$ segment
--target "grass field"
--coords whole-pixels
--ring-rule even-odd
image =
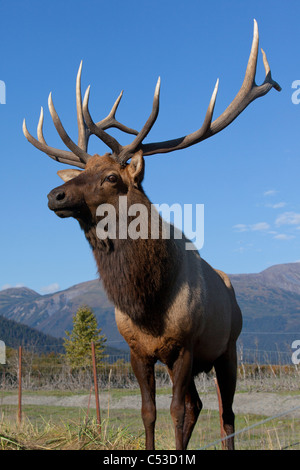
[[[97,423],[95,409],[90,408],[87,416],[87,408],[44,405],[23,405],[21,425],[17,423],[17,405],[0,405],[0,450],[24,449],[65,450],[69,449],[102,450],[140,450],[144,448],[144,432],[139,409],[112,409],[108,406],[101,410],[101,433]],[[266,450],[289,449],[293,450],[300,449],[300,420],[292,416],[283,416],[239,434],[236,438],[236,449],[242,449],[253,450],[262,449]],[[204,409],[201,414],[189,445],[190,450],[200,449],[219,439],[220,435],[220,425],[218,412]],[[156,450],[174,450],[174,432],[169,410],[159,409],[156,427]],[[236,431],[241,430],[261,421],[266,417],[261,415],[249,414],[236,414]],[[60,398],[73,396],[75,392],[65,391],[36,391],[24,392],[24,396],[36,397],[55,396]],[[111,389],[110,393],[112,398],[120,398],[130,395],[140,395],[137,389],[131,390]],[[15,391],[1,391],[1,397],[15,395]],[[158,394],[170,394],[170,389],[166,388],[158,390]],[[208,447],[208,449],[221,449],[221,443]],[[86,390],[78,393],[86,394]],[[256,397],[259,401],[259,392]]]

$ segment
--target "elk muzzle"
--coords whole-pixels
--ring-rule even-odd
[[[67,194],[69,193],[65,190],[64,185],[56,188],[51,191],[48,195],[48,205],[49,209],[55,212],[57,216],[62,218],[71,217],[78,217],[81,211],[81,205],[76,202],[71,199],[74,199]]]

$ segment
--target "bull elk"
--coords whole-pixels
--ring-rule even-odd
[[[29,142],[56,161],[80,168],[62,170],[57,173],[65,182],[48,194],[48,207],[60,217],[72,217],[78,220],[92,249],[103,284],[108,296],[115,305],[115,317],[118,328],[130,347],[132,367],[139,383],[142,399],[141,413],[145,429],[146,449],[154,449],[154,433],[156,417],[154,364],[159,360],[166,365],[173,384],[173,391],[170,410],[175,430],[176,449],[186,449],[202,406],[193,379],[201,372],[215,369],[222,399],[224,432],[228,435],[234,433],[234,415],[232,407],[236,384],[237,359],[236,354],[236,342],[242,328],[242,317],[233,288],[227,275],[213,268],[201,258],[197,250],[185,250],[186,237],[154,238],[98,238],[97,233],[97,208],[104,204],[111,204],[116,210],[117,224],[121,224],[118,209],[119,196],[127,197],[128,208],[137,203],[149,208],[151,204],[141,185],[144,174],[144,156],[184,149],[215,135],[230,124],[252,101],[268,93],[273,87],[280,92],[280,87],[272,78],[266,55],[262,50],[266,75],[263,84],[257,87],[255,79],[258,49],[258,28],[254,19],[253,42],[244,80],[239,92],[228,107],[216,120],[212,121],[218,86],[218,81],[215,87],[201,128],[187,136],[157,143],[143,143],[157,118],[159,107],[160,78],[156,86],[151,114],[142,129],[138,132],[117,121],[115,116],[122,94],[117,99],[107,117],[95,124],[88,107],[90,88],[86,91],[83,101],[81,93],[81,63],[76,82],[76,95],[78,130],[78,144],[74,143],[66,132],[54,107],[50,92],[49,101],[49,110],[58,133],[69,150],[60,150],[47,145],[43,135],[43,111],[41,110],[36,139],[29,133],[24,120],[23,131]],[[90,135],[96,135],[111,149],[111,153],[100,156],[86,153]],[[123,146],[105,130],[114,127],[135,136],[131,144]],[[234,440],[232,436],[225,442],[228,449],[234,449]],[[160,217],[160,235],[163,223]]]

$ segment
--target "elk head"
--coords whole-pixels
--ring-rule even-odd
[[[55,212],[58,216],[63,218],[72,216],[77,219],[82,223],[95,224],[96,220],[95,216],[98,207],[102,204],[106,204],[117,205],[119,196],[133,193],[137,190],[141,190],[140,186],[144,173],[144,163],[142,152],[138,151],[132,158],[130,164],[123,167],[108,154],[102,156],[96,155],[91,158],[87,163],[84,171],[81,170],[69,169],[58,171],[58,175],[65,181],[65,184],[54,189],[48,194],[48,207]]]
[[[262,49],[264,66],[266,74],[264,82],[258,87],[255,82],[255,77],[258,52],[258,29],[255,19],[252,46],[244,80],[239,92],[228,107],[216,120],[212,121],[213,114],[218,88],[218,80],[215,87],[202,125],[198,130],[186,136],[162,142],[143,144],[144,140],[150,131],[158,115],[159,107],[160,79],[158,79],[154,95],[152,112],[144,126],[139,132],[124,125],[116,120],[115,115],[123,93],[120,94],[107,117],[101,121],[95,123],[90,114],[88,107],[90,87],[87,88],[83,101],[81,94],[81,76],[82,64],[80,64],[76,82],[76,95],[78,130],[78,144],[74,143],[66,132],[54,107],[51,92],[48,99],[49,110],[58,133],[69,150],[60,150],[47,145],[43,135],[43,110],[42,108],[37,130],[38,140],[33,137],[28,131],[24,120],[23,131],[29,142],[56,161],[78,167],[82,170],[71,169],[58,171],[58,174],[66,183],[51,191],[48,196],[49,200],[49,208],[61,217],[76,217],[80,222],[95,218],[96,209],[101,203],[115,202],[119,195],[125,195],[133,191],[142,191],[141,184],[144,172],[144,165],[143,156],[174,151],[186,148],[213,136],[229,125],[251,102],[269,92],[272,87],[280,92],[280,86],[272,79],[269,65],[265,54]],[[103,156],[87,154],[87,150],[89,138],[92,134],[96,135],[111,149],[111,153]],[[113,137],[106,132],[107,128],[116,127],[122,131],[136,136],[130,145],[123,146]]]

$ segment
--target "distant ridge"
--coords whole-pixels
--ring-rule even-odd
[[[278,288],[282,289],[299,294],[300,294],[300,261],[295,263],[281,264],[272,266],[266,269],[259,273],[243,274],[234,274],[230,275],[231,280],[237,284],[246,281],[250,283],[254,282],[254,284],[258,282],[266,286],[274,288]]]
[[[0,338],[5,344],[8,347],[16,349],[20,346],[32,350],[37,353],[48,353],[54,351],[57,353],[64,353],[63,341],[62,339],[47,335],[35,329],[23,324],[17,322],[13,320],[6,319],[5,317],[0,315]]]
[[[279,357],[282,352],[287,353],[284,355],[285,360],[290,358],[292,353],[291,345],[294,340],[300,340],[300,262],[274,265],[256,274],[239,274],[229,275],[236,292],[236,296],[243,313],[243,330],[239,342],[247,349],[255,350],[261,358],[265,350],[271,358]]]

